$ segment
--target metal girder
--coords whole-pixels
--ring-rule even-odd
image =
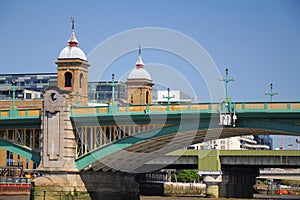
[[[21,145],[10,142],[6,140],[0,139],[0,148],[2,148],[6,150],[17,154],[29,160],[31,160],[36,163],[39,163],[40,161],[40,153],[36,151],[31,151],[33,150],[29,148]]]

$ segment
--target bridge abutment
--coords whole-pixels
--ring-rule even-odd
[[[219,195],[220,197],[224,197],[231,198],[231,197],[238,198],[253,198],[253,187],[256,181],[256,178],[259,174],[259,170],[257,168],[237,167],[222,167],[222,181],[219,186]]]
[[[48,199],[46,200],[69,199],[96,200],[100,199],[111,200],[121,200],[125,199],[132,200],[139,200],[140,193],[139,184],[135,178],[136,174],[131,174],[116,172],[96,172],[91,171],[87,172],[83,172],[74,174],[67,173],[55,174],[50,174],[36,178],[32,184],[31,195],[30,200],[41,200]]]

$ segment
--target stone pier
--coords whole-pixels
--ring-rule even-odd
[[[211,174],[209,175],[203,175],[203,181],[206,185],[206,195],[209,197],[218,198],[219,196],[219,184],[221,183],[222,179],[222,175],[220,174]]]
[[[70,112],[69,91],[62,90],[55,86],[50,86],[45,90],[42,110],[41,129],[43,130],[41,138],[41,161],[37,170],[43,176],[33,179],[32,184],[30,198],[32,200],[38,200],[77,199],[98,200],[96,199],[115,200],[122,199],[139,200],[139,185],[135,179],[135,175],[117,172],[97,172],[91,171],[83,172],[79,172],[75,166],[76,148],[74,129],[70,120]]]
[[[256,178],[259,174],[259,169],[257,168],[245,167],[246,166],[236,167],[231,167],[227,166],[229,167],[222,167],[222,171],[223,173],[222,177],[222,181],[219,185],[219,191],[220,197],[224,197],[229,198],[233,197],[236,198],[253,198],[253,187],[256,181]]]
[[[94,172],[83,172],[75,174],[66,173],[64,174],[49,174],[36,178],[32,184],[31,199],[37,200],[41,200],[48,199],[46,200],[69,199],[94,200],[121,200],[125,199],[132,200],[139,200],[139,183],[135,179],[135,175],[117,172]]]

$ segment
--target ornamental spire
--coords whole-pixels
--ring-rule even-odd
[[[75,36],[74,25],[75,21],[73,17],[72,16],[70,20],[72,23],[72,32],[70,37],[68,41],[70,47],[75,46],[77,47],[78,43],[78,41]]]
[[[138,58],[136,64],[136,68],[138,69],[139,68],[143,68],[144,64],[142,60],[141,53],[141,46],[139,43],[139,49]]]

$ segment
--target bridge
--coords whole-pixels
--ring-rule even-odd
[[[273,169],[269,170],[260,170],[259,174],[261,175],[257,178],[268,179],[280,179],[295,180],[299,181],[300,179],[300,170],[298,169],[291,169],[287,170],[279,169]]]
[[[181,105],[133,105],[119,106],[112,104],[105,107],[70,107],[68,100],[68,94],[56,87],[52,87],[45,91],[43,107],[39,108],[0,110],[0,129],[1,147],[39,163],[37,154],[41,154],[39,170],[49,173],[66,172],[64,180],[68,181],[73,180],[78,180],[78,188],[93,187],[95,181],[91,171],[103,172],[102,177],[113,173],[126,172],[131,174],[143,172],[145,164],[157,157],[192,144],[215,139],[243,135],[271,134],[290,135],[300,135],[300,102],[285,102],[263,103],[251,102],[247,103],[236,102],[229,105],[225,102],[219,103],[205,103]],[[37,188],[41,188],[50,183],[41,178],[35,182]],[[122,174],[120,179],[131,182],[136,185],[132,177]],[[61,179],[63,175],[52,175],[52,180]],[[127,191],[137,192],[122,185]],[[97,188],[91,189],[97,194]],[[80,171],[80,178],[75,174]],[[75,189],[71,185],[68,190]],[[90,192],[90,197],[94,194]]]
[[[93,156],[98,151],[103,151],[110,148],[107,144],[114,142],[112,146],[116,146],[123,149],[132,146],[128,141],[138,143],[142,143],[159,138],[161,147],[166,144],[162,140],[164,137],[167,143],[177,132],[186,132],[182,136],[192,135],[186,138],[187,141],[175,145],[170,151],[176,150],[185,146],[195,143],[221,138],[243,135],[273,134],[290,135],[298,135],[300,132],[300,104],[299,102],[245,103],[238,103],[233,103],[238,120],[236,122],[236,127],[228,126],[220,126],[220,103],[204,103],[184,105],[138,105],[116,106],[113,111],[108,107],[72,107],[70,118],[73,124],[76,137],[76,142],[77,158],[80,158],[77,163],[79,171],[87,166],[80,164],[89,160],[89,152],[93,152]],[[4,110],[0,111],[0,138],[15,143],[23,145],[38,152],[40,147],[41,109],[30,109],[18,109],[14,116],[10,115],[11,110]],[[116,141],[123,139],[121,144]],[[153,135],[148,139],[146,135]],[[196,122],[192,122],[191,119],[196,119]],[[141,136],[135,137],[138,132]],[[139,151],[138,147],[135,145],[135,149]],[[155,148],[159,148],[157,144]]]
[[[219,195],[226,197],[240,197],[251,196],[252,191],[249,191],[253,186],[257,177],[261,178],[276,179],[282,179],[299,180],[299,170],[260,170],[260,168],[287,168],[291,169],[300,165],[300,155],[298,150],[291,150],[287,151],[283,150],[178,150],[156,158],[148,162],[145,167],[149,168],[182,169],[198,169],[198,174],[204,176],[204,180],[210,178],[206,182],[217,183],[219,180]],[[144,182],[143,185],[154,184],[150,183]]]

